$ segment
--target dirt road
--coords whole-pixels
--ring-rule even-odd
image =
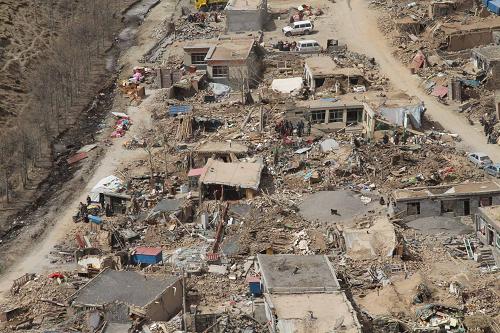
[[[133,120],[133,125],[125,137],[115,140],[113,145],[109,149],[82,192],[75,196],[71,204],[66,207],[59,209],[60,215],[55,217],[57,220],[54,226],[43,239],[39,244],[34,244],[18,263],[10,268],[2,277],[0,281],[0,294],[6,292],[11,286],[13,280],[28,272],[35,273],[43,272],[49,269],[55,269],[59,268],[50,264],[49,254],[57,244],[67,236],[74,225],[72,217],[78,206],[79,202],[85,202],[87,195],[95,184],[101,179],[107,176],[114,174],[115,170],[125,161],[141,158],[146,158],[146,154],[143,149],[135,150],[127,150],[123,147],[122,143],[134,135],[140,135],[141,130],[151,128],[151,121],[150,114],[136,107],[129,107],[127,112]]]
[[[486,153],[496,162],[500,162],[500,147],[490,144],[486,144],[486,138],[481,131],[482,127],[469,125],[465,117],[459,114],[450,107],[441,104],[433,97],[428,95],[420,86],[421,81],[417,75],[412,75],[392,54],[392,49],[385,37],[377,27],[377,12],[369,8],[367,0],[337,0],[336,4],[331,4],[331,15],[328,20],[333,26],[331,38],[336,38],[347,44],[349,49],[375,58],[381,69],[382,74],[389,78],[394,87],[406,92],[409,96],[415,96],[422,100],[427,108],[426,114],[439,123],[450,132],[459,134],[465,149],[471,151],[480,151]]]

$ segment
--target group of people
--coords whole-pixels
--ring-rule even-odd
[[[84,203],[80,202],[79,207],[79,217],[84,221],[82,222],[88,223],[89,221],[89,207],[92,203],[90,196],[87,196],[86,201],[86,203]],[[100,209],[104,211],[105,212],[105,216],[109,217],[113,215],[113,210],[109,203],[105,203],[104,196],[101,195],[99,205],[100,205]]]
[[[394,144],[395,145],[399,145],[401,141],[402,143],[402,144],[406,145],[409,137],[408,133],[406,131],[401,135],[398,131],[394,131],[393,135],[392,136],[392,141]],[[382,139],[382,143],[384,144],[388,144],[390,140],[390,138],[387,132],[384,132],[384,135]]]
[[[495,116],[491,117],[486,113],[480,117],[480,122],[483,127],[484,133],[487,138],[487,144],[494,144],[498,142],[499,133],[495,130],[496,118]]]
[[[308,121],[306,125],[303,120],[300,120],[295,126],[291,121],[287,120],[282,120],[276,124],[275,129],[280,135],[282,137],[293,136],[294,132],[296,133],[298,137],[302,137],[303,134],[310,135],[311,133],[311,123],[309,122]]]

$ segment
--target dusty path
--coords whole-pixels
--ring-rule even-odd
[[[140,135],[141,130],[151,128],[151,121],[150,114],[137,107],[129,107],[127,111],[133,121],[133,125],[128,133],[122,138],[115,140],[102,160],[82,192],[75,196],[70,205],[61,209],[61,213],[54,226],[40,243],[31,245],[29,252],[15,265],[10,268],[1,278],[0,283],[0,293],[3,293],[10,289],[13,280],[28,272],[35,273],[43,272],[49,269],[58,269],[49,263],[49,254],[57,244],[67,236],[74,225],[72,217],[78,206],[79,202],[85,202],[87,195],[94,185],[101,179],[107,176],[114,174],[115,170],[125,161],[146,157],[146,153],[141,149],[137,150],[128,150],[124,149],[122,143],[134,135]]]
[[[154,97],[155,91],[148,90],[147,94],[149,95],[140,107],[128,107],[127,113],[132,117],[133,125],[124,138],[113,139],[113,145],[108,148],[99,165],[95,168],[94,173],[81,192],[76,195],[69,205],[59,208],[58,212],[54,218],[55,222],[52,228],[35,244],[28,245],[27,250],[17,263],[7,269],[0,277],[0,302],[11,287],[13,280],[28,272],[35,273],[40,273],[58,269],[58,267],[50,264],[49,254],[57,244],[69,234],[73,226],[72,217],[78,206],[79,202],[84,202],[89,192],[96,183],[104,177],[114,174],[115,170],[125,162],[145,158],[146,154],[142,149],[134,150],[124,150],[122,143],[133,136],[139,136],[144,129],[152,128],[150,113],[143,108]],[[130,68],[154,45],[155,41],[151,36],[153,29],[159,25],[176,10],[177,2],[173,0],[162,0],[148,15],[145,21],[137,31],[137,44],[129,47],[121,56],[119,61],[123,68],[128,73]]]
[[[331,5],[331,19],[334,26],[331,38],[337,38],[342,42],[347,44],[349,49],[375,58],[380,67],[383,74],[390,79],[392,85],[396,88],[406,92],[409,96],[416,96],[424,102],[427,108],[427,114],[450,132],[459,134],[463,141],[464,148],[470,151],[480,151],[486,153],[496,162],[500,162],[500,147],[490,144],[486,144],[486,138],[481,132],[482,128],[478,126],[470,126],[464,116],[454,111],[451,106],[444,106],[433,97],[426,94],[420,86],[421,81],[416,75],[412,75],[392,54],[392,49],[383,33],[377,27],[377,12],[369,8],[367,0],[337,0],[337,3]]]

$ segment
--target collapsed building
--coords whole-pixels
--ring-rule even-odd
[[[346,93],[351,91],[353,87],[365,84],[365,82],[362,71],[360,69],[353,67],[338,67],[331,57],[327,56],[316,56],[312,57],[308,57],[305,61],[304,68],[304,80],[312,92],[323,86],[334,86],[336,93]]]
[[[500,266],[500,205],[495,205],[491,206],[478,208],[475,218],[475,229],[477,237],[484,245],[489,246],[490,253],[492,254],[494,260],[493,264]]]
[[[482,22],[467,24],[466,25],[453,23],[444,23],[440,25],[439,29],[443,31],[446,37],[445,47],[442,48],[452,52],[460,51],[490,44],[494,42],[494,36],[496,31],[500,30],[500,25],[497,21],[491,20],[487,20]]]
[[[477,213],[479,207],[482,207],[500,204],[500,185],[494,181],[489,182],[469,183],[450,185],[441,185],[437,186],[399,189],[393,191],[391,197],[391,214],[395,217],[403,219],[408,221],[416,218],[446,215],[451,216],[466,216]]]
[[[482,70],[490,74],[500,74],[500,73],[493,73],[493,69],[500,64],[500,45],[493,45],[489,46],[478,48],[472,50],[472,58],[475,66],[478,70]]]
[[[239,158],[247,156],[249,150],[247,146],[238,142],[229,141],[231,142],[207,142],[199,146],[195,151],[197,156],[200,158],[203,165],[211,158],[222,160],[224,162],[237,162]]]
[[[105,313],[105,317],[108,322],[127,323],[133,318],[144,318],[155,321],[167,321],[177,314],[182,308],[182,287],[181,279],[176,276],[146,276],[134,271],[117,271],[109,269],[105,269],[96,276],[75,293],[70,296],[68,300],[75,312],[91,309],[102,309]]]
[[[209,158],[204,168],[205,170],[199,180],[200,188],[200,199],[205,197],[214,199],[227,200],[245,198],[253,198],[258,192],[260,184],[262,171],[264,167],[263,163],[259,162],[251,163],[247,162],[227,163]]]

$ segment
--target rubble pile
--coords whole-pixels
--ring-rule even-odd
[[[382,1],[371,2],[382,14],[378,21],[379,27],[390,39],[394,47],[394,55],[414,73],[420,77],[428,93],[436,97],[444,104],[453,104],[469,121],[472,125],[480,122],[484,127],[482,119],[484,114],[494,119],[493,124],[497,122],[493,104],[484,101],[493,97],[494,90],[498,89],[495,77],[497,76],[496,69],[479,67],[472,50],[482,48],[490,43],[481,41],[476,37],[471,45],[465,41],[475,33],[498,27],[494,15],[490,15],[486,7],[474,2],[466,1],[449,2],[445,1],[424,1],[405,3]],[[495,134],[494,138],[495,144],[499,135]],[[453,83],[457,84],[451,90]],[[422,60],[417,60],[420,55]]]

